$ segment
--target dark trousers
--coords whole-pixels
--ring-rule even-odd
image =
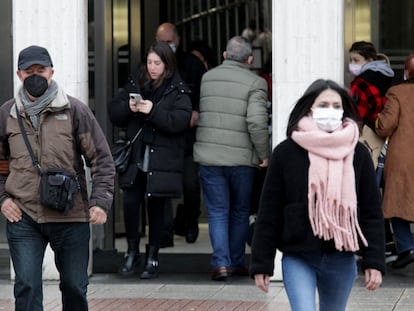
[[[55,263],[60,275],[59,287],[62,293],[63,311],[83,311],[88,310],[87,295],[88,277],[87,270],[89,258],[89,246],[90,232],[89,223],[85,222],[63,223],[48,223],[40,224],[24,213],[21,221],[7,224],[7,236],[12,260],[16,275],[14,289],[16,311],[43,311],[42,268],[43,258],[48,242],[55,254]]]
[[[144,198],[146,190],[146,173],[139,171],[136,178],[134,185],[131,187],[123,189],[124,213],[124,220],[127,240],[132,240],[139,239],[140,235],[141,214],[142,215],[141,207],[145,205],[145,201]],[[147,199],[147,207],[149,234],[149,244],[154,246],[159,247],[164,226],[164,212],[167,199],[168,198],[152,197]]]
[[[201,198],[200,185],[198,171],[198,165],[195,161],[194,163],[192,154],[188,154],[184,159],[183,184],[183,204],[178,205],[175,222],[171,202],[167,202],[165,206],[165,211],[164,234],[165,238],[172,237],[174,232],[174,222],[175,224],[175,230],[179,229],[177,233],[184,235],[189,227],[198,227],[198,219],[201,212],[200,205]]]
[[[198,225],[198,220],[200,213],[200,203],[201,199],[200,184],[198,170],[198,164],[194,162],[192,154],[185,157],[184,162],[183,187],[183,213],[184,221],[187,227],[194,227]]]

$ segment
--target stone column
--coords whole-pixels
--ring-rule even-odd
[[[344,78],[343,65],[344,55],[344,1],[320,0],[298,0],[294,1],[282,0],[273,2],[273,25],[272,29],[273,41],[272,53],[273,59],[273,145],[284,139],[288,117],[293,106],[309,85],[318,78],[331,79],[343,85]]]
[[[309,85],[318,78],[331,79],[343,85],[344,77],[344,1],[320,0],[281,0],[272,2],[272,10],[273,22],[272,26],[273,98],[272,141],[274,146],[286,138],[286,130],[288,118],[293,106]],[[282,280],[280,261],[281,257],[279,253],[275,261],[274,280]]]
[[[79,99],[86,104],[88,103],[88,77],[87,12],[87,1],[81,0],[13,0],[13,19],[13,49],[14,69],[17,70],[17,59],[20,50],[30,45],[39,45],[47,48],[51,56],[55,70],[54,79],[71,95]],[[43,279],[58,279],[59,276],[54,264],[54,256],[49,246],[44,259]],[[15,75],[14,80],[14,86],[15,92],[21,83]],[[11,277],[14,278],[14,272],[12,268]]]

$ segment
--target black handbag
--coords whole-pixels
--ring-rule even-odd
[[[112,155],[116,170],[119,173],[123,173],[127,170],[132,149],[133,144],[136,140],[142,131],[142,128],[140,128],[132,140],[125,140],[121,139],[116,141],[113,146],[112,151]]]
[[[41,178],[40,191],[40,204],[51,209],[64,212],[65,216],[74,205],[74,194],[80,190],[80,185],[77,176],[64,169],[58,168],[50,168],[45,171],[42,169],[40,164],[34,153],[29,141],[28,142],[27,134],[23,125],[19,111],[16,104],[16,112],[19,125],[26,146],[29,152],[33,164]]]

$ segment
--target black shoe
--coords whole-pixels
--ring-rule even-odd
[[[158,253],[159,249],[157,247],[150,245],[146,244],[146,262],[144,270],[141,274],[140,277],[142,279],[150,279],[157,278],[158,276],[158,265],[159,267],[158,258]]]
[[[123,277],[132,276],[135,272],[136,267],[139,265],[140,259],[140,255],[138,251],[134,250],[126,253],[125,253],[123,265],[120,267],[118,271],[119,275]]]
[[[392,263],[392,267],[396,269],[401,269],[405,267],[409,264],[413,262],[414,262],[414,250],[408,250],[399,254],[396,260]]]
[[[199,234],[199,230],[198,225],[195,227],[189,227],[186,234],[186,242],[188,243],[192,243],[196,242],[197,239]]]
[[[149,279],[158,278],[158,261],[152,260],[148,260],[145,268],[143,272],[141,273],[140,278],[141,279]]]

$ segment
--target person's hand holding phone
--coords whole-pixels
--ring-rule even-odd
[[[152,101],[148,100],[143,100],[141,95],[137,93],[130,93],[130,99],[129,103],[131,111],[136,112],[140,112],[145,114],[149,114],[150,113],[153,106],[153,105]]]
[[[140,94],[138,93],[130,93],[129,96],[129,106],[131,111],[134,112],[139,112],[139,106],[142,100],[142,98]]]

